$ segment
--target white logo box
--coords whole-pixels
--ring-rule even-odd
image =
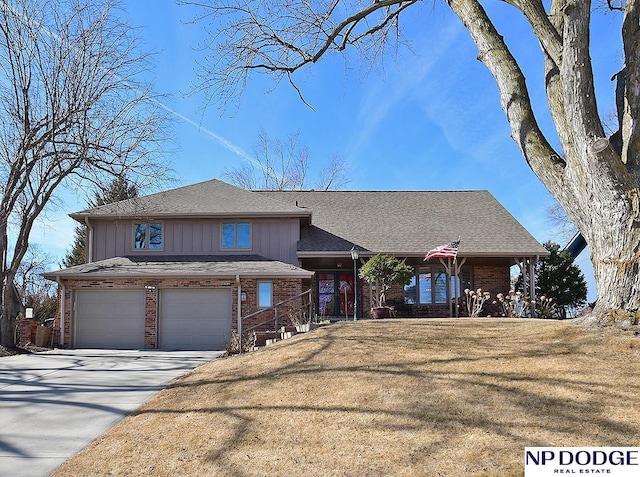
[[[640,477],[640,447],[526,447],[524,457],[525,477],[540,477],[570,475],[584,475],[619,477]]]

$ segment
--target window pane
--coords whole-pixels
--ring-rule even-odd
[[[251,223],[237,223],[237,244],[236,248],[247,249],[251,248]]]
[[[143,249],[147,248],[146,245],[146,239],[147,223],[138,223],[134,225],[134,249]]]
[[[321,316],[332,316],[336,313],[335,308],[335,285],[336,287],[335,275],[331,273],[319,273],[318,288],[319,312]]]
[[[444,271],[440,271],[435,273],[434,283],[435,285],[435,303],[440,304],[447,303],[447,276]]]
[[[162,224],[158,223],[153,224],[149,224],[149,249],[162,249]]]
[[[411,280],[410,284],[404,286],[404,304],[416,304],[416,277],[414,276]]]
[[[272,304],[272,282],[258,282],[258,307],[270,307]]]
[[[426,268],[426,271],[421,271],[419,278],[419,296],[420,304],[432,304],[432,280],[431,273]]]
[[[222,226],[222,248],[235,248],[235,223],[223,223]]]

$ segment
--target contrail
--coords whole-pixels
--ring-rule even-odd
[[[264,166],[260,162],[253,158],[240,147],[228,140],[208,129],[202,126],[196,122],[171,108],[157,99],[150,97],[148,99],[170,113],[208,135],[228,150],[248,162],[255,167],[264,171]],[[37,23],[33,20],[25,16],[22,12],[18,12],[4,0],[1,1],[0,8],[7,11],[27,25],[35,23],[39,29],[59,43],[63,43],[62,38],[43,24]],[[113,76],[132,90],[144,96],[144,94],[140,89],[125,80],[118,75]]]
[[[240,147],[219,135],[201,125],[189,118],[169,107],[157,99],[151,98],[151,100],[165,110],[201,131],[210,136],[228,150],[257,167],[262,168],[263,165],[249,155]],[[135,89],[132,85],[130,87]]]

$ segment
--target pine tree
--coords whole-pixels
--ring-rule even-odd
[[[125,177],[115,177],[108,185],[106,189],[94,192],[94,197],[88,200],[88,208],[93,208],[119,201],[138,197],[138,187],[134,184],[130,183]],[[86,226],[82,225],[78,225],[75,229],[73,246],[61,262],[64,267],[70,267],[86,263]]]
[[[573,263],[573,259],[568,252],[560,249],[560,245],[550,241],[546,241],[543,246],[550,252],[550,256],[538,261],[535,268],[536,288],[536,295],[539,297],[543,295],[554,300],[559,318],[566,318],[566,311],[568,307],[579,308],[586,304],[587,292],[587,285],[583,274],[578,266]],[[517,280],[516,288],[522,288],[522,275]]]

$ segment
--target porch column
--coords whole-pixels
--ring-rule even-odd
[[[535,315],[535,304],[536,296],[535,287],[536,283],[535,270],[535,265],[538,259],[529,258],[529,265],[530,287],[530,293],[531,301],[535,303],[531,305],[531,313],[532,319]]]

